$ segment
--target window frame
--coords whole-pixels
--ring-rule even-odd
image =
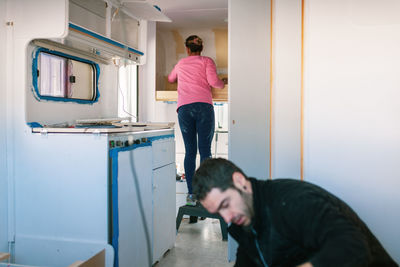
[[[42,100],[64,102],[73,102],[81,104],[93,104],[98,102],[100,95],[98,87],[98,82],[100,74],[100,68],[98,64],[92,61],[74,56],[54,50],[50,50],[46,48],[42,47],[38,47],[36,51],[34,52],[34,56],[32,62],[32,79],[33,91],[35,96],[39,101]],[[40,53],[45,53],[62,57],[68,59],[73,60],[91,65],[93,69],[94,93],[93,99],[90,100],[84,99],[71,98],[61,97],[42,95],[40,93],[38,82],[39,77],[38,76],[38,61]]]

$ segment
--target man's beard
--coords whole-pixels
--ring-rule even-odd
[[[242,198],[245,209],[244,211],[244,215],[249,219],[250,219],[250,224],[246,226],[242,226],[245,231],[250,231],[252,227],[253,218],[254,216],[253,199],[253,195],[250,193],[244,192],[240,190],[237,189]]]

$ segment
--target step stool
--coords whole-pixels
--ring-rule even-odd
[[[212,214],[208,212],[205,208],[198,203],[196,206],[189,206],[185,205],[180,207],[178,213],[176,220],[176,229],[177,233],[184,215],[194,216],[219,219],[220,223],[222,238],[223,242],[227,240],[227,224],[221,216],[217,214]]]

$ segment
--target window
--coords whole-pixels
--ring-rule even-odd
[[[92,103],[97,101],[98,96],[97,87],[98,73],[99,73],[97,64],[88,60],[71,56],[58,52],[48,50],[44,48],[39,48],[33,61],[33,84],[37,97],[41,99],[60,101],[73,101],[83,103]]]

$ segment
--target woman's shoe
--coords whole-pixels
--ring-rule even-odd
[[[196,206],[197,202],[196,197],[195,199],[195,195],[191,194],[188,194],[186,200],[186,205],[189,206]]]

